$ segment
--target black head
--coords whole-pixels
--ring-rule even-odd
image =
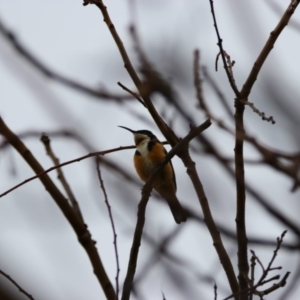
[[[155,136],[151,131],[145,130],[139,130],[134,133],[138,134],[145,135],[149,137],[150,139],[155,138]]]
[[[157,139],[155,135],[150,131],[146,130],[141,130],[135,131],[123,126],[117,126],[119,127],[127,130],[133,133],[134,134],[135,144],[137,145],[141,142],[145,140],[150,140]]]

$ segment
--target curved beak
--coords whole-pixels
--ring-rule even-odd
[[[134,134],[137,133],[135,131],[123,126],[117,126],[119,127],[127,130]]]

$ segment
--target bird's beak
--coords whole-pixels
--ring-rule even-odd
[[[126,127],[122,126],[117,126],[119,127],[127,130],[134,134],[135,134],[135,131],[132,130]]]

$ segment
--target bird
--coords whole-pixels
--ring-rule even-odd
[[[129,128],[122,126],[118,126],[133,133],[136,149],[134,156],[134,165],[137,173],[142,181],[146,182],[159,162],[166,156],[167,152],[163,145],[151,131],[147,130],[139,130],[135,131]],[[176,190],[177,190],[175,174],[171,159],[163,168],[154,180],[153,187],[167,202],[173,215],[175,222],[179,224],[186,221],[186,215],[176,195]]]

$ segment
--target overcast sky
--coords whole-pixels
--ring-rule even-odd
[[[134,144],[131,134],[116,127],[121,125],[136,129],[148,129],[163,139],[150,117],[139,103],[131,99],[121,105],[112,100],[103,101],[65,86],[46,78],[15,51],[6,39],[0,34],[0,114],[9,127],[18,134],[31,131],[51,133],[61,130],[69,130],[85,138],[91,148],[84,147],[72,139],[52,138],[53,147],[61,162],[75,158],[94,150],[102,150]],[[36,299],[47,300],[105,299],[86,254],[78,243],[75,234],[39,181],[34,180],[0,199],[0,269],[12,276],[20,285]],[[55,72],[94,88],[100,88],[112,93],[126,95],[117,82],[136,90],[124,67],[120,55],[97,7],[91,5],[84,7],[81,0],[0,0],[0,20],[30,52]],[[205,120],[204,114],[195,109],[196,103],[193,85],[193,52],[197,47],[201,52],[201,65],[205,66],[220,88],[233,109],[234,94],[231,90],[222,66],[215,73],[215,59],[218,52],[217,43],[208,0],[146,0],[124,1],[111,0],[105,2],[113,22],[135,66],[139,64],[128,27],[135,24],[143,48],[149,59],[160,72],[173,83],[186,108],[200,124]],[[268,90],[275,82],[274,93],[286,101],[285,108],[298,116],[299,55],[300,45],[297,23],[293,23],[283,32],[267,60],[249,100],[256,103],[258,107],[276,119],[276,125],[264,122],[247,107],[246,114],[246,129],[263,143],[282,150],[299,150],[299,142],[294,137],[298,130],[282,115],[280,105],[272,102]],[[185,299],[173,286],[179,277],[183,287],[189,287],[189,299],[213,299],[213,281],[206,285],[201,275],[211,275],[218,284],[220,299],[230,294],[225,277],[206,229],[193,222],[187,222],[171,245],[171,251],[191,265],[184,270],[166,260],[163,267],[152,268],[145,276],[139,288],[139,299],[162,299],[162,291],[169,300]],[[236,62],[234,69],[237,84],[241,88],[254,62],[270,33],[276,26],[289,1],[265,1],[215,0],[215,10],[225,49]],[[65,173],[76,195],[110,278],[113,283],[116,271],[112,231],[92,160],[86,160],[64,168]],[[123,178],[102,168],[116,222],[121,269],[120,282],[124,280],[136,217],[136,209],[140,196],[140,188],[126,185]],[[233,183],[213,159],[203,156],[197,160],[199,173],[215,214],[222,225],[234,229],[235,208],[235,192]],[[267,167],[249,165],[246,169],[246,179],[293,221],[299,223],[299,192],[290,194],[291,180]],[[7,148],[0,152],[0,194],[34,174],[14,150]],[[249,201],[247,208],[247,223],[249,235],[275,240],[286,228],[271,217],[254,201]],[[145,231],[157,240],[171,233],[176,227],[167,206],[151,197]],[[191,183],[179,159],[173,158],[178,182],[178,198],[190,208],[198,207],[195,194],[191,191]],[[208,134],[226,155],[233,155],[234,139],[213,125]],[[44,148],[37,135],[23,140],[45,169],[51,167],[52,163],[45,153]],[[173,112],[158,98],[156,103],[179,136],[184,136],[188,130],[179,117],[173,119]],[[284,267],[283,274],[287,271],[294,272],[299,264],[299,255],[281,250],[277,264]],[[138,180],[132,165],[133,150],[110,154],[109,159],[118,162]],[[206,86],[204,91],[217,116],[226,118],[211,88]],[[144,240],[138,274],[150,259],[153,248]],[[257,253],[267,265],[274,248],[261,249],[257,246]],[[226,246],[235,264],[236,248],[233,242],[227,239]],[[245,149],[247,158],[258,158],[257,154],[250,146]],[[300,291],[296,286],[289,299],[298,299]],[[271,295],[269,299],[279,299],[283,289]],[[293,235],[288,233],[285,241],[293,243]],[[291,19],[299,20],[299,8]],[[51,176],[60,187],[56,174],[52,171]],[[7,281],[0,276],[1,283]]]

